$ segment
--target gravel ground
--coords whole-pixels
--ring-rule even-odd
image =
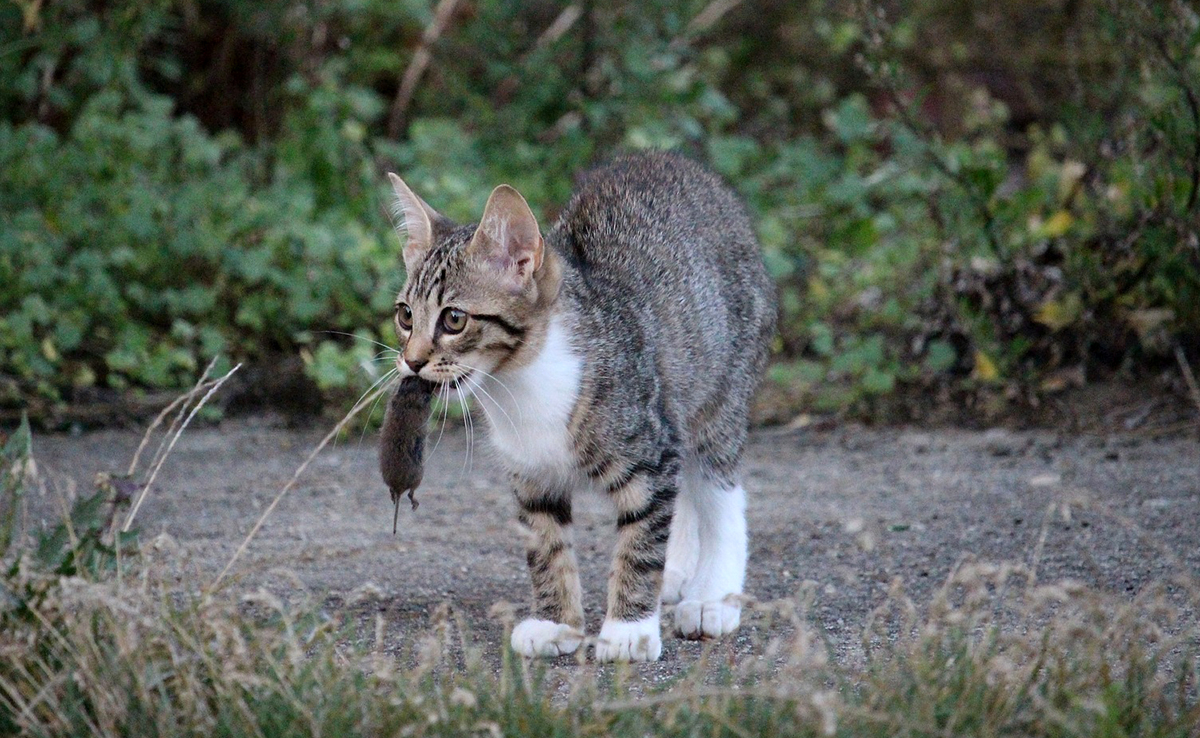
[[[1129,435],[1083,436],[1051,432],[882,430],[844,427],[831,430],[763,430],[754,434],[745,459],[752,547],[746,592],[764,602],[810,593],[809,617],[839,654],[850,656],[869,612],[881,604],[895,579],[921,604],[963,558],[1036,564],[1040,581],[1073,578],[1126,597],[1165,575],[1200,572],[1200,445],[1194,435],[1152,440]],[[272,515],[235,568],[234,587],[248,591],[264,585],[285,596],[307,593],[329,608],[383,615],[390,649],[401,651],[406,640],[426,627],[436,606],[446,602],[465,619],[488,658],[497,660],[504,628],[490,610],[496,602],[525,603],[528,589],[522,547],[512,522],[515,511],[501,474],[481,443],[469,456],[465,430],[448,429],[430,457],[415,513],[402,504],[398,534],[391,535],[392,507],[376,469],[374,436],[349,441],[322,453]],[[138,516],[144,542],[162,533],[191,560],[201,585],[221,570],[245,535],[323,433],[279,429],[262,420],[242,419],[184,433]],[[123,471],[140,439],[140,432],[109,430],[74,436],[35,437],[35,456],[58,492],[89,483],[97,471]],[[585,495],[577,502],[578,544],[590,633],[600,628],[608,559],[614,539],[613,515],[602,499]],[[735,638],[710,646],[665,637],[662,662],[636,667],[648,679],[667,678],[694,662],[704,647],[746,656],[761,645],[766,619],[751,616]],[[32,507],[33,519],[52,517],[58,506],[42,499]],[[369,603],[352,604],[365,584],[379,590]],[[569,670],[573,661],[564,657],[557,666]]]

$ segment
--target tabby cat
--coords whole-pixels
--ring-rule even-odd
[[[619,537],[608,582],[607,611],[594,652],[597,660],[656,660],[661,653],[660,602],[675,603],[674,628],[684,638],[719,637],[738,628],[747,554],[746,503],[737,468],[747,436],[748,407],[766,363],[776,315],[774,292],[744,206],[717,176],[686,158],[666,152],[625,156],[587,174],[555,224],[544,235],[523,196],[505,184],[493,190],[478,225],[457,226],[433,210],[395,175],[390,175],[407,235],[403,256],[408,278],[397,300],[395,322],[404,348],[396,360],[401,374],[472,390],[488,419],[491,443],[511,476],[522,526],[528,534],[526,555],[533,586],[532,613],[511,632],[513,650],[527,656],[552,656],[575,652],[585,635],[581,588],[571,535],[573,492],[590,486],[613,500]]]

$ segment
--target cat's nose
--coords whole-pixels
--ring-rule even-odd
[[[428,359],[415,359],[405,358],[405,362],[413,373],[416,374],[428,363]]]

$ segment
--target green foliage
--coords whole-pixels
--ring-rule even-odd
[[[1200,345],[1200,252],[1197,215],[1200,72],[1195,15],[1181,3],[1033,0],[1000,11],[936,0],[910,4],[894,19],[875,7],[847,13],[823,3],[745,3],[720,18],[705,18],[710,3],[655,0],[627,9],[587,3],[588,13],[559,28],[577,6],[480,2],[460,11],[431,49],[434,59],[406,109],[393,109],[396,85],[433,16],[426,2],[339,0],[299,11],[284,2],[119,3],[100,8],[85,0],[48,4],[17,2],[0,7],[0,327],[0,404],[69,401],[82,388],[180,387],[217,352],[264,364],[297,352],[323,390],[361,386],[379,374],[366,341],[390,342],[389,305],[402,277],[382,170],[398,170],[423,197],[453,218],[470,221],[498,181],[519,187],[547,223],[569,194],[575,173],[622,148],[671,147],[690,152],[726,176],[750,203],[781,298],[780,379],[804,406],[869,414],[899,390],[938,387],[1022,396],[1056,389],[1065,370],[1088,378],[1153,362],[1176,345]]]
[[[0,451],[0,524],[0,557],[4,557],[18,534],[29,477],[33,471],[31,466],[32,452],[32,438],[28,417],[23,414],[21,424],[11,436],[5,439]]]
[[[298,185],[286,186],[292,171],[281,161],[270,182],[257,183],[252,173],[259,162],[230,136],[210,137],[189,117],[174,118],[164,97],[127,110],[116,95],[96,95],[65,139],[38,125],[0,128],[6,207],[14,225],[0,233],[0,279],[5,280],[0,348],[9,371],[50,393],[66,382],[78,385],[176,387],[185,384],[201,363],[223,351],[258,360],[296,344],[298,334],[320,319],[322,327],[347,329],[376,324],[382,297],[370,288],[393,262],[380,242],[382,234],[365,231],[352,211],[320,205],[322,180],[301,179]],[[35,170],[25,163],[32,160],[44,165]]]
[[[11,463],[5,471],[5,554],[16,551],[8,561],[6,579],[0,586],[0,629],[37,620],[39,610],[55,588],[54,578],[71,578],[96,582],[111,576],[121,564],[122,559],[135,556],[138,549],[137,530],[117,531],[115,524],[118,511],[128,507],[133,485],[126,480],[100,475],[95,491],[76,499],[62,520],[34,531],[28,546],[20,539],[24,533],[17,524],[24,484],[35,474],[28,448],[29,429],[26,421],[22,431],[12,438],[5,450],[6,461]],[[17,475],[25,477],[19,485],[9,485],[10,478]],[[10,449],[23,447],[15,456],[7,457]]]
[[[0,561],[4,564],[0,578],[0,632],[25,634],[20,647],[26,658],[36,659],[43,668],[62,668],[70,659],[58,647],[63,620],[54,612],[62,603],[64,581],[98,583],[111,577],[120,565],[137,554],[137,531],[117,532],[113,523],[118,510],[127,506],[132,488],[128,481],[100,474],[96,490],[77,499],[60,522],[35,529],[29,537],[23,527],[25,494],[40,480],[32,453],[32,438],[28,419],[24,417],[20,426],[0,447]],[[9,703],[0,702],[0,733],[14,734],[18,720]],[[0,669],[0,682],[12,675],[6,666]]]

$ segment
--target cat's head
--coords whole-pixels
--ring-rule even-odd
[[[388,174],[397,198],[396,213],[407,236],[403,254],[407,279],[396,300],[395,324],[402,351],[396,361],[401,376],[416,375],[440,383],[457,382],[476,372],[494,372],[497,368],[518,364],[531,355],[546,333],[551,311],[561,283],[561,272],[556,257],[545,246],[536,219],[523,197],[513,188],[502,184],[492,192],[478,225],[458,226],[426,205],[396,174]]]

